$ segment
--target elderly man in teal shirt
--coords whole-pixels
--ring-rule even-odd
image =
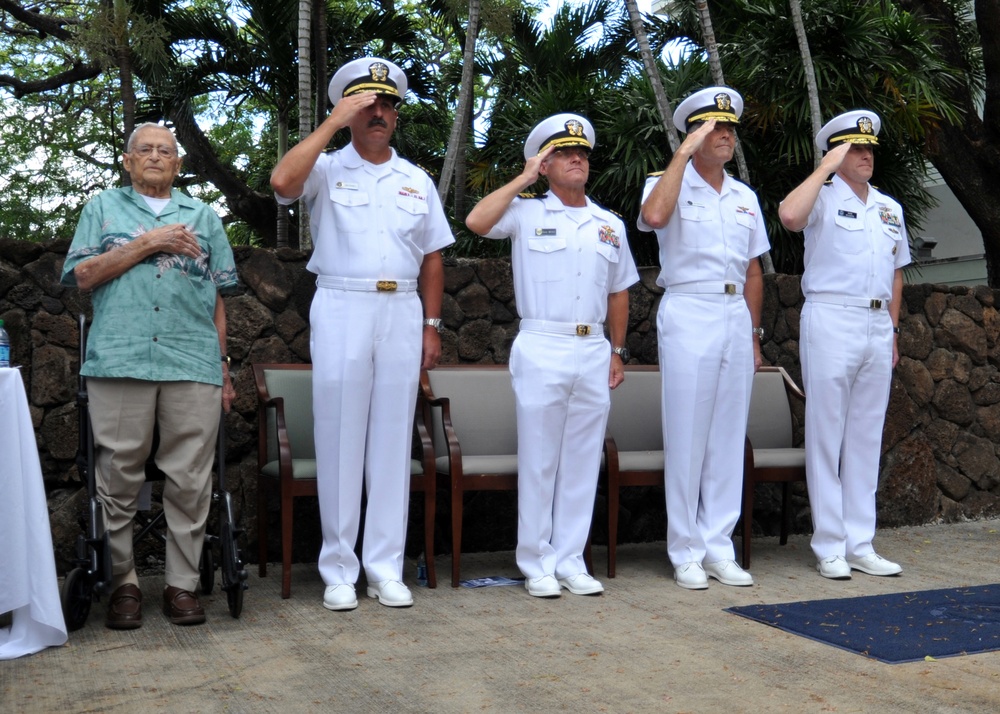
[[[133,185],[101,193],[85,205],[63,269],[62,282],[92,292],[94,315],[81,374],[87,377],[90,419],[93,427],[98,495],[110,536],[113,579],[106,624],[111,629],[134,629],[142,624],[142,598],[132,556],[132,522],[152,445],[154,425],[158,425],[160,441],[154,462],[166,476],[162,500],[168,528],[163,612],[173,624],[201,624],[206,615],[195,593],[211,495],[211,473],[221,405],[227,412],[235,393],[228,373],[225,308],[220,294],[237,286],[234,258],[220,219],[211,208],[171,187],[182,165],[174,135],[162,125],[144,124],[134,129],[122,159]]]

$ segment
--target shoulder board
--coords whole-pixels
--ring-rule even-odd
[[[623,217],[616,211],[602,204],[595,201],[591,197],[591,202],[597,207],[612,214],[616,216],[620,219],[624,221]]]
[[[647,174],[647,178],[658,177],[662,175],[663,175],[664,171],[658,171],[656,172],[652,172]]]
[[[823,185],[828,185],[826,186],[832,185],[832,178],[826,180]]]
[[[525,199],[543,199],[548,194],[524,193],[519,193],[518,197]]]
[[[756,193],[756,189],[750,184],[739,177],[729,173],[730,178],[734,181],[743,185],[750,189],[752,191]]]
[[[872,188],[879,192],[880,195],[884,198],[899,204],[900,208],[902,208],[902,203],[892,195],[886,193],[873,184]]]
[[[422,165],[411,162],[415,166],[426,174],[433,180],[431,181],[436,181],[436,177],[437,178],[433,172]]]

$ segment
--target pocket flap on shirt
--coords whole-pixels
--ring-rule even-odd
[[[331,187],[330,192],[330,200],[339,205],[350,207],[354,206],[367,205],[369,202],[368,192],[339,189]]]
[[[551,253],[556,251],[565,249],[567,245],[566,239],[554,237],[546,237],[542,238],[530,238],[528,241],[528,249],[544,253]]]

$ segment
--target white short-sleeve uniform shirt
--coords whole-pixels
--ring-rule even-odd
[[[530,198],[517,197],[486,237],[494,239],[512,238],[512,262],[518,311],[522,318],[571,323],[601,323],[606,317],[608,295],[626,289],[638,280],[638,274],[628,245],[624,224],[618,216],[587,198],[585,207],[568,208],[552,193]]]
[[[717,192],[695,169],[690,161],[685,169],[677,205],[666,226],[655,230],[658,239],[661,271],[656,283],[664,288],[685,283],[722,281],[743,285],[750,261],[768,251],[770,247],[757,195],[746,185],[726,175],[721,192]],[[647,179],[642,200],[646,200],[660,177],[654,176]],[[652,231],[640,213],[637,224],[641,230]]]
[[[802,290],[807,299],[811,294],[828,293],[860,298],[891,300],[895,268],[901,268],[910,263],[910,255],[902,208],[898,202],[870,186],[865,204],[840,177],[835,175],[831,181],[822,187],[804,230],[804,274],[802,280]]]
[[[435,187],[429,176],[415,165],[398,157],[393,149],[391,160],[381,164],[371,164],[360,157],[352,144],[337,151],[321,154],[307,179],[301,198],[308,208],[314,251],[306,268],[314,274],[363,279],[417,279],[424,255],[451,245],[454,240]],[[296,201],[277,196],[278,202],[286,205]]]

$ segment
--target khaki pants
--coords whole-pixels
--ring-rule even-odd
[[[199,564],[211,499],[211,474],[218,431],[221,397],[221,387],[195,382],[155,382],[127,379],[88,378],[89,411],[94,435],[97,491],[104,508],[105,523],[110,535],[114,588],[128,582],[137,583],[132,551],[132,522],[145,476],[145,465],[151,449],[154,425],[158,425],[160,442],[154,461],[166,477],[163,494],[163,505],[168,529],[166,545],[166,584],[193,592],[199,580]]]

